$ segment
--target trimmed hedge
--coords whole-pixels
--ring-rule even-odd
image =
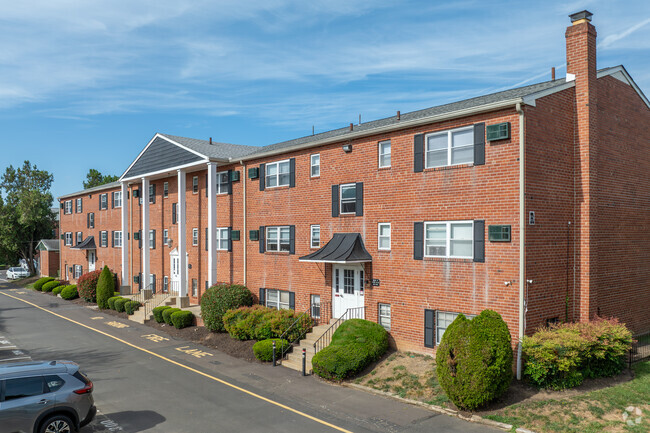
[[[193,325],[194,319],[194,314],[190,311],[176,311],[171,314],[170,317],[172,323],[175,328],[180,329],[188,327]]]
[[[66,300],[71,300],[77,298],[78,296],[77,286],[75,285],[68,285],[63,288],[60,293],[62,298]]]
[[[231,337],[242,340],[264,340],[272,338],[278,338],[302,315],[293,310],[268,308],[260,305],[256,305],[251,307],[241,307],[233,310],[229,310],[223,317],[223,321],[224,327]],[[296,324],[285,337],[288,341],[293,341],[299,338],[304,338],[305,334],[311,331],[312,327],[312,320],[308,315],[304,315],[299,323]]]
[[[100,270],[95,271],[84,274],[79,278],[77,283],[79,296],[88,302],[96,302],[96,290],[99,277],[102,271]]]
[[[244,306],[250,306],[254,303],[252,294],[248,288],[242,285],[236,285],[218,284],[207,289],[200,299],[201,313],[205,326],[212,331],[217,331],[222,332],[225,330],[223,322],[223,315],[229,310]]]
[[[120,312],[125,312],[125,303],[129,301],[131,301],[127,298],[120,298],[114,301],[115,311]]]
[[[158,323],[164,323],[164,320],[162,314],[166,309],[173,308],[169,306],[159,306],[154,308],[153,308],[152,312],[154,317],[154,320]]]
[[[585,378],[611,377],[620,373],[625,367],[625,356],[632,346],[632,333],[616,318],[608,319],[598,318],[590,322],[561,324],[539,329],[536,333],[529,337],[524,337],[522,344],[525,364],[524,375],[530,382],[539,387],[558,390],[579,386]]]
[[[382,326],[376,323],[361,319],[349,319],[341,324],[333,334],[331,344],[317,353],[312,360],[312,365],[314,373],[324,378],[339,381],[358,373],[364,369],[372,362],[379,359],[388,348],[388,334]]]
[[[58,286],[51,290],[54,295],[59,295],[65,286],[61,285],[62,286]]]
[[[54,288],[59,286],[61,285],[59,281],[55,280],[51,281],[50,281],[42,285],[41,291],[46,292],[51,292]]]
[[[277,342],[276,343],[276,359],[279,359],[283,350],[289,348],[289,342],[284,339],[267,339],[256,342],[253,346],[253,350],[256,358],[259,360],[267,362],[272,361],[273,357],[273,341]]]
[[[166,324],[172,326],[173,324],[171,320],[171,316],[173,313],[181,311],[179,308],[171,308],[164,310],[162,314],[163,319]]]
[[[117,296],[110,297],[107,301],[109,309],[114,310],[115,310],[115,301],[123,297],[119,296],[115,295]]]
[[[138,310],[142,304],[140,302],[133,300],[128,300],[128,301],[124,303],[124,308],[127,314],[130,315],[134,314],[134,312]]]
[[[96,292],[97,304],[100,309],[105,309],[109,308],[108,299],[114,296],[114,292],[115,284],[113,277],[113,275],[108,266],[104,266],[99,276],[96,288]]]
[[[34,289],[40,291],[42,290],[42,286],[46,283],[50,282],[54,280],[54,278],[50,277],[45,277],[38,279],[33,285]]]
[[[512,379],[513,353],[511,343],[511,336],[507,326],[499,314],[491,310],[485,310],[470,321],[461,313],[446,330],[436,353],[437,375],[439,383],[451,401],[460,409],[473,410],[497,398],[507,391]]]

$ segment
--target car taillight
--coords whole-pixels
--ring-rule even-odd
[[[91,393],[93,390],[93,383],[90,381],[88,381],[84,387],[80,389],[72,391],[75,393],[78,394],[84,394]]]

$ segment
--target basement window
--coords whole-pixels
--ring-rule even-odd
[[[436,345],[440,344],[440,342],[446,330],[456,318],[460,313],[450,312],[436,311]],[[469,320],[473,319],[477,315],[464,314]]]

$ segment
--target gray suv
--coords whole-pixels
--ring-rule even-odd
[[[80,370],[76,363],[68,361],[52,361],[50,362],[30,362],[12,363],[0,365],[0,433],[74,433],[94,419],[96,411],[92,395],[93,384]]]

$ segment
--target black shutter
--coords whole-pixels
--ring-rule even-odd
[[[208,251],[208,229],[206,226],[205,231],[205,251]]]
[[[114,235],[115,231],[112,231],[111,234],[111,247],[113,248],[115,247],[114,240]]]
[[[99,205],[98,209],[101,210],[102,208],[102,194],[99,194],[98,199],[99,197]]]
[[[295,311],[295,292],[289,292],[289,308]]]
[[[152,193],[152,203],[155,204],[156,200],[156,184],[152,184],[154,185],[151,185]]]
[[[232,195],[232,170],[228,170],[228,194],[231,195]]]
[[[156,291],[156,274],[152,274],[152,287],[151,287],[154,294]]]
[[[474,220],[474,262],[485,262],[485,220]]]
[[[356,185],[356,206],[355,204],[356,212],[356,216],[363,216],[363,183],[361,182],[357,182]]]
[[[87,228],[90,228],[90,213],[88,213],[87,216]]]
[[[474,124],[474,165],[485,165],[485,123]]]
[[[228,227],[228,235],[227,233],[228,239],[228,251],[231,252],[232,250],[232,238],[231,234],[232,230],[232,227]]]
[[[295,158],[290,158],[290,180],[289,187],[295,187]]]
[[[259,304],[261,305],[265,305],[265,299],[266,291],[264,288],[260,288],[259,291]]]
[[[265,252],[265,227],[260,225],[259,230],[259,250],[260,254]]]
[[[338,217],[339,215],[339,185],[332,185],[332,217]]]
[[[156,230],[154,230],[156,229],[152,230],[153,240],[153,245],[152,249],[155,249],[156,247]]]
[[[424,346],[426,347],[433,348],[435,345],[435,330],[434,326],[435,320],[435,310],[424,309]]]
[[[259,171],[259,190],[262,191],[265,189],[265,164],[260,164]]]
[[[114,193],[115,192],[111,193],[112,200],[111,201],[111,207],[113,210],[115,206],[114,203],[115,200],[114,199],[115,195],[114,197]]]
[[[290,246],[289,253],[291,254],[295,254],[295,225],[292,225],[288,228],[290,228]]]
[[[414,222],[414,238],[413,245],[414,249],[413,258],[416,260],[423,260],[424,240],[424,222]]]
[[[419,134],[414,136],[414,172],[422,172],[424,167],[424,134]]]
[[[208,191],[209,183],[208,185],[209,179],[208,173],[206,173],[205,178],[205,185],[206,183],[205,192],[205,196],[208,197]]]
[[[176,224],[177,220],[177,203],[172,203],[172,224]]]
[[[79,210],[80,213],[84,212],[83,211],[83,199],[81,199],[79,203],[80,203]]]
[[[138,246],[141,250],[142,246],[142,230],[139,230],[138,233]]]

